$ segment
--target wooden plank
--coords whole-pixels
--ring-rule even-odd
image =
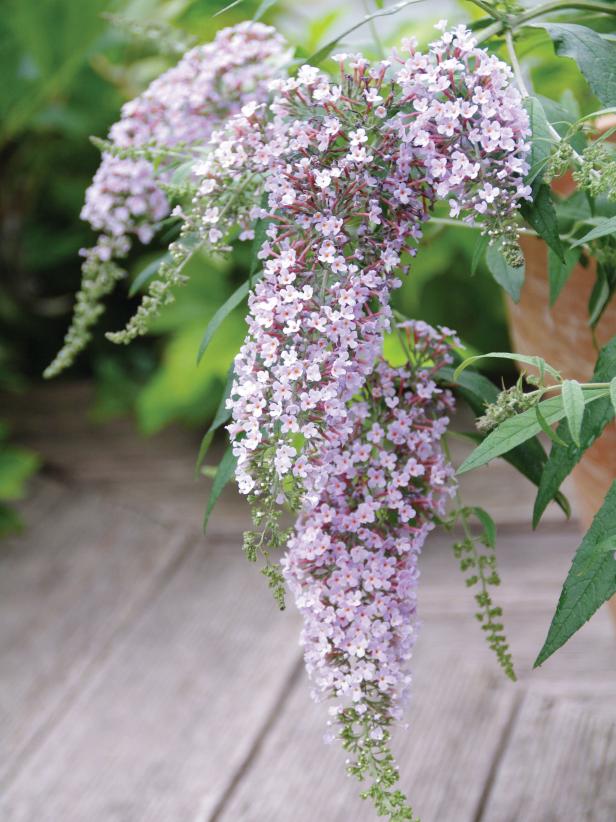
[[[96,676],[84,688],[67,713],[33,755],[0,801],[0,818],[5,822],[77,822],[206,820],[249,754],[269,715],[279,701],[300,655],[297,646],[298,619],[291,613],[279,614],[264,580],[242,554],[239,545],[210,545],[209,551],[200,539],[194,551],[132,630],[127,632]]]
[[[512,737],[500,766],[484,813],[480,819],[484,821],[514,822],[535,820],[543,822],[561,822],[565,819],[593,822],[605,822],[616,819],[616,716],[613,706],[613,693],[605,698],[603,711],[594,693],[574,699],[530,692],[525,700]]]
[[[430,540],[421,562],[420,609],[423,625],[414,659],[414,696],[408,713],[409,731],[399,730],[395,738],[404,786],[422,820],[474,822],[501,745],[506,739],[505,729],[516,704],[528,687],[537,692],[570,696],[574,689],[584,688],[603,704],[603,694],[612,693],[616,668],[616,649],[607,613],[600,613],[539,671],[532,672],[532,664],[549,625],[560,582],[570,561],[568,554],[576,539],[558,532],[546,535],[507,533],[501,541],[501,569],[505,581],[499,600],[508,606],[506,625],[521,683],[510,684],[501,673],[472,614],[473,602],[454,563],[447,540],[441,537]],[[322,739],[326,718],[324,710],[309,703],[308,688],[302,678],[240,784],[231,793],[216,822],[251,822],[267,818],[268,822],[286,822],[292,807],[294,822],[323,819],[333,822],[372,820],[373,812],[357,798],[357,784],[344,778],[343,755],[335,748],[324,748]],[[486,822],[501,821],[500,815],[485,816]],[[519,816],[523,819],[542,821],[542,816]]]
[[[515,701],[515,691],[494,671],[478,665],[464,651],[463,642],[447,643],[447,653],[443,653],[438,638],[454,632],[454,622],[450,620],[438,631],[433,631],[433,625],[426,625],[414,658],[414,695],[408,716],[410,728],[396,730],[394,745],[401,768],[401,785],[409,796],[415,811],[422,819],[443,822],[470,822],[480,800],[482,789]],[[326,714],[324,707],[310,703],[306,681],[304,677],[281,713],[248,772],[215,822],[252,822],[256,820],[306,822],[321,819],[331,822],[371,822],[376,818],[372,806],[359,799],[359,784],[344,775],[344,754],[336,744],[325,746],[323,742]]]
[[[0,653],[3,669],[0,685],[0,779],[4,781],[19,767],[24,755],[61,711],[63,704],[83,682],[116,633],[136,613],[179,552],[185,537],[101,501],[98,497],[41,483],[32,503],[24,507],[24,517],[31,524],[22,536],[4,542],[0,558]]]

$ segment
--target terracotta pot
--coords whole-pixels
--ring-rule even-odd
[[[585,381],[591,377],[597,353],[587,321],[588,300],[595,281],[595,267],[594,260],[587,268],[576,266],[553,307],[549,307],[549,287],[547,271],[547,250],[544,242],[535,237],[524,237],[521,242],[526,259],[526,279],[519,304],[509,301],[508,310],[514,349],[525,355],[540,355],[567,377]],[[605,430],[603,434],[585,454],[572,473],[574,496],[572,501],[575,515],[585,530],[590,524],[616,475],[616,424],[614,420]],[[604,313],[596,329],[596,340],[600,347],[616,334],[616,300],[613,300]],[[557,185],[560,194],[566,193],[572,186],[571,180],[563,179]],[[616,596],[609,602],[616,620]]]

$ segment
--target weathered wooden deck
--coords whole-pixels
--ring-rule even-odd
[[[29,530],[0,546],[0,752],[0,819],[6,822],[358,822],[374,819],[371,809],[357,798],[357,785],[345,777],[342,752],[322,744],[324,710],[310,701],[298,643],[298,619],[292,608],[279,614],[260,576],[241,554],[239,537],[247,512],[232,492],[224,497],[205,540],[199,530],[206,483],[193,483],[194,439],[176,432],[146,441],[137,439],[127,423],[95,428],[85,418],[87,391],[57,386],[9,403],[19,434],[46,457],[48,468],[24,508]],[[616,639],[607,612],[601,612],[539,672],[529,669],[545,633],[578,536],[554,511],[537,535],[524,522],[532,492],[502,465],[469,478],[464,495],[496,512],[500,527],[498,551],[503,580],[500,597],[521,681],[513,685],[501,675],[484,643],[446,538],[434,537],[424,551],[420,604],[424,624],[415,659],[414,701],[409,712],[410,729],[396,734],[403,782],[423,822],[613,822],[616,818]]]

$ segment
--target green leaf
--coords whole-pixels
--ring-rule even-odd
[[[602,506],[597,514],[577,551],[562,590],[553,620],[550,626],[546,640],[534,664],[536,668],[543,663],[575,633],[597,610],[600,606],[616,593],[616,561],[612,548],[616,539],[616,480],[608,492]]]
[[[462,396],[477,417],[484,413],[486,405],[495,401],[498,395],[498,390],[490,380],[478,372],[470,371],[464,371],[456,382],[453,368],[448,366],[440,369],[436,376]],[[521,474],[536,486],[540,484],[543,468],[547,459],[547,455],[543,446],[537,438],[533,437],[505,454],[502,457]],[[554,495],[554,499],[568,518],[570,515],[570,507],[566,497],[558,490]],[[485,438],[477,432],[467,435],[476,442]]]
[[[250,283],[247,281],[240,286],[214,314],[207,326],[198,350],[197,359],[197,364],[200,362],[214,335],[222,323],[227,317],[246,297],[250,288]]]
[[[535,181],[543,178],[544,169],[552,151],[554,140],[550,132],[549,123],[543,105],[537,97],[529,96],[524,99],[524,105],[528,112],[530,125],[532,133],[530,153],[528,159],[530,169],[525,182],[529,185]]]
[[[203,437],[200,446],[195,467],[195,475],[198,475],[200,468],[212,442],[216,431],[230,419],[231,415],[231,411],[226,408],[226,401],[230,395],[234,377],[234,367],[233,363],[229,370],[225,387],[218,407],[215,415],[207,431]]]
[[[553,448],[541,474],[533,512],[533,527],[537,527],[543,513],[557,492],[566,476],[568,476],[580,459],[583,454],[594,442],[614,416],[614,411],[607,396],[586,408],[582,424],[579,447],[569,441],[566,448]],[[616,371],[616,336],[600,351],[592,378],[592,382],[608,382]],[[564,420],[557,429],[557,435],[566,441],[569,436],[568,425]]]
[[[531,203],[524,203],[521,210],[523,216],[556,255],[564,262],[564,249],[560,239],[557,218],[550,187],[543,182],[539,187]]]
[[[244,0],[234,0],[228,4],[224,7],[216,12],[212,17],[216,17],[232,9],[236,6],[240,4]]]
[[[548,269],[550,296],[550,306],[554,305],[564,286],[568,280],[574,268],[578,263],[581,253],[579,249],[568,248],[565,252],[564,261],[561,261],[552,249],[548,249]]]
[[[545,372],[547,372],[558,381],[562,380],[559,372],[547,363],[543,358],[536,356],[530,356],[508,352],[491,352],[486,354],[478,355],[465,359],[462,363],[458,365],[454,373],[454,381],[457,381],[464,370],[472,364],[480,360],[488,358],[501,358],[524,363],[535,367],[539,372],[542,377]]]
[[[495,281],[505,289],[515,302],[519,302],[521,288],[524,282],[525,274],[525,266],[514,267],[509,264],[503,255],[499,247],[494,244],[490,244],[487,249],[486,260],[489,269]]]
[[[616,216],[606,219],[608,218],[603,218],[600,220],[598,225],[582,237],[576,240],[572,244],[573,248],[584,245],[596,239],[616,233]]]
[[[580,447],[580,438],[585,407],[584,391],[578,381],[570,379],[565,379],[562,384],[562,396],[566,419],[569,427],[571,438],[576,446]]]
[[[538,433],[542,430],[542,426],[537,417],[536,408],[539,407],[540,413],[544,420],[549,426],[563,418],[565,413],[561,396],[556,396],[543,401],[536,406],[518,414],[504,421],[484,439],[482,443],[473,451],[458,470],[458,475],[477,468],[500,456]],[[587,404],[607,395],[606,390],[600,389],[594,389],[584,392]]]
[[[484,255],[489,243],[489,237],[486,235],[481,235],[475,244],[471,264],[471,277],[476,274],[479,264]]]
[[[380,10],[370,15],[366,15],[356,23],[351,26],[310,56],[306,61],[309,65],[316,66],[332,53],[333,51],[344,38],[377,17],[388,16],[396,14],[406,7],[424,1],[422,0],[401,0],[389,8]]]
[[[149,265],[142,269],[132,282],[129,288],[129,296],[135,296],[148,281],[155,277],[163,263],[168,261],[172,258],[168,252],[152,261]]]
[[[491,548],[496,548],[496,525],[493,519],[486,510],[480,507],[471,507],[469,509],[482,525],[483,529],[483,540],[485,545]]]
[[[616,375],[610,382],[610,398],[612,407],[616,413]]]
[[[204,533],[206,532],[208,523],[213,509],[225,486],[234,475],[237,463],[237,460],[232,451],[230,445],[226,450],[216,472],[204,517],[203,526]]]
[[[550,425],[544,417],[539,407],[540,406],[535,406],[535,415],[542,431],[555,445],[566,446],[566,444],[552,429]]]
[[[260,262],[258,255],[262,246],[266,239],[266,233],[271,221],[261,218],[256,222],[254,238],[252,245],[250,266],[249,273],[249,282],[251,287]],[[264,192],[261,199],[261,208],[266,209],[268,205],[268,193]]]
[[[584,76],[593,92],[603,105],[610,107],[616,105],[616,73],[614,69],[616,62],[616,44],[610,42],[593,30],[583,26],[573,24],[535,23],[534,25],[544,28],[553,40],[556,54],[573,59]]]
[[[263,0],[255,12],[253,16],[253,21],[259,21],[271,7],[273,7],[278,0]]]
[[[596,270],[596,280],[590,295],[588,306],[589,316],[588,324],[594,328],[598,323],[616,288],[616,268],[608,262],[598,262]]]
[[[36,471],[40,466],[40,459],[36,454],[26,449],[2,444],[0,448],[0,500],[17,500],[24,496],[26,489],[26,482]]]

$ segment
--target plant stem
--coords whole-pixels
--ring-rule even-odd
[[[384,59],[385,53],[382,42],[375,24],[374,17],[369,20],[369,25],[376,49],[378,54],[381,59]],[[371,14],[369,13],[368,0],[363,0],[363,5],[367,15]]]
[[[477,37],[477,42],[482,43],[494,36],[501,34],[507,30],[514,30],[532,20],[555,11],[570,9],[583,10],[616,15],[616,5],[599,2],[587,2],[583,0],[579,2],[567,2],[567,0],[553,0],[529,10],[517,16],[497,20],[492,24],[486,27]]]

